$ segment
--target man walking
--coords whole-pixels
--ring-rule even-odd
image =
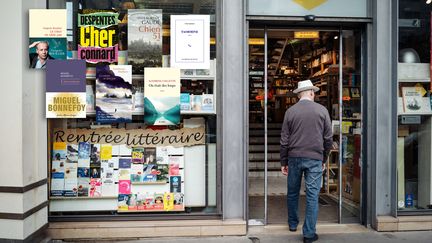
[[[281,133],[281,149],[280,153],[281,161],[281,170],[283,174],[288,176],[287,180],[288,188],[287,200],[288,214],[288,223],[290,231],[296,231],[299,222],[298,211],[298,204],[300,187],[303,173],[304,173],[306,190],[306,209],[305,218],[303,226],[303,237],[304,242],[312,242],[318,240],[318,236],[316,233],[316,224],[318,213],[318,201],[320,189],[322,173],[325,161],[332,145],[332,135],[330,118],[327,109],[323,106],[314,102],[315,93],[320,89],[315,87],[309,79],[298,83],[298,88],[294,91],[298,96],[300,100],[286,111]]]

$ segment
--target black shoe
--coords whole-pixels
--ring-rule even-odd
[[[314,237],[310,238],[304,237],[303,240],[304,243],[311,243],[318,240],[318,235],[316,234],[315,233]]]
[[[296,232],[297,230],[297,228],[289,228],[289,231],[292,232]]]

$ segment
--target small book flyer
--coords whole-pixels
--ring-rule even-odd
[[[118,61],[119,50],[118,49],[118,21],[119,14],[114,10],[102,10],[85,9],[79,10],[78,17],[78,38],[77,36],[78,44],[78,59],[83,59],[92,66],[92,64],[101,63],[110,64],[108,63],[116,64]]]
[[[162,67],[162,9],[128,9],[128,63],[132,65],[134,74],[143,74],[145,67]]]
[[[164,193],[164,201],[163,199],[164,205],[164,210],[166,211],[170,211],[174,209],[174,194],[172,193]]]
[[[144,81],[144,122],[148,125],[176,125],[180,123],[180,69],[174,68],[145,68]]]
[[[78,178],[78,197],[87,197],[89,196],[90,184],[90,178]]]
[[[29,67],[36,69],[45,69],[47,66],[47,61],[55,59],[60,60],[66,59],[67,55],[67,9],[29,9]]]
[[[47,64],[46,73],[46,118],[86,118],[86,84],[85,71],[86,69],[85,62],[80,60],[49,60]]]
[[[74,144],[68,144],[67,147],[66,162],[71,163],[77,163],[78,161],[78,145]]]
[[[92,178],[91,180],[90,178],[90,183],[89,196],[92,197],[101,197],[102,195],[102,182],[100,178]]]
[[[96,122],[108,124],[113,123],[132,122],[132,117],[133,106],[132,99],[132,65],[98,65],[96,68]]]

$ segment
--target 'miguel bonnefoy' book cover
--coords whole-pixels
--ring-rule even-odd
[[[82,9],[78,15],[78,31],[77,35],[78,49],[78,59],[85,59],[87,63],[91,64],[102,63],[108,64],[109,63],[117,63],[118,59],[118,18],[119,14],[114,10],[102,10]]]
[[[181,191],[181,176],[170,176],[170,192],[176,193],[180,193]]]
[[[162,67],[162,9],[128,9],[128,63],[132,65],[134,74],[143,74],[144,70],[144,67]]]
[[[80,60],[49,60],[47,65],[46,78],[46,118],[86,118],[86,86],[85,71],[86,69],[85,62]]]
[[[180,123],[180,69],[172,68],[145,68],[144,83],[144,122],[149,125],[176,125]]]
[[[96,68],[96,120],[100,123],[111,123],[132,122],[132,110],[133,106],[132,101],[132,78],[131,65],[98,65]]]
[[[66,59],[67,53],[67,41],[66,37],[67,25],[67,13],[66,9],[30,9],[29,14],[29,67],[37,69],[46,69],[47,60],[58,59]]]

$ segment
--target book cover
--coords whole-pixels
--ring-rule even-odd
[[[129,158],[120,158],[119,161],[119,168],[122,169],[130,169],[131,167],[131,159]]]
[[[131,65],[98,65],[96,68],[96,121],[100,123],[111,123],[132,122],[132,117],[133,106],[132,101],[132,78]]]
[[[86,69],[85,62],[80,60],[48,60],[46,67],[46,118],[86,118],[86,86],[85,71]]]
[[[153,208],[156,210],[163,210],[164,208],[164,194],[162,193],[155,193],[154,198],[154,203]]]
[[[101,160],[108,160],[112,158],[112,145],[110,144],[102,144],[101,147],[101,155],[100,153]]]
[[[155,164],[156,162],[156,148],[154,147],[150,147],[148,148],[144,148],[144,163],[147,164]]]
[[[143,181],[146,182],[166,182],[168,181],[169,173],[168,165],[145,164],[144,166],[143,173]]]
[[[182,193],[174,193],[174,209],[177,210],[183,210],[184,208],[184,194]]]
[[[67,13],[66,9],[29,9],[29,67],[37,69],[45,69],[48,60],[56,59],[61,60],[66,59],[67,53],[67,40],[66,36],[67,26]]]
[[[93,178],[96,179],[102,178],[101,177],[101,167],[99,166],[92,166],[94,167],[90,167],[90,176],[93,180]]]
[[[144,148],[140,147],[133,147],[132,150],[132,163],[139,164],[145,163],[144,162]]]
[[[145,198],[144,206],[145,210],[153,210],[154,208],[155,202],[154,198],[154,194],[146,193]]]
[[[78,194],[78,181],[77,177],[73,178],[65,178],[64,181],[64,196],[67,197],[76,197]]]
[[[109,160],[103,160],[101,163],[101,178],[106,179],[106,178],[113,179],[114,175],[114,168],[112,163],[110,164]]]
[[[78,167],[78,171],[77,171],[79,179],[80,178],[89,178],[90,176],[90,168],[88,167]]]
[[[162,9],[128,9],[128,61],[133,67],[133,74],[143,74],[145,67],[162,67]]]
[[[76,163],[70,163],[66,162],[65,165],[65,179],[76,179],[78,175],[78,164]]]
[[[165,211],[169,211],[174,209],[174,194],[172,193],[164,193],[164,199],[163,201],[164,205],[164,209]]]
[[[90,157],[91,146],[90,143],[86,142],[80,142],[78,146],[78,159],[89,159]]]
[[[107,197],[117,196],[118,194],[118,185],[113,179],[107,178],[103,178],[102,181],[102,196]]]
[[[145,68],[144,83],[144,122],[148,125],[176,125],[180,123],[180,69],[172,68]]]
[[[139,192],[136,195],[136,200],[137,210],[138,210],[142,211],[146,209],[145,205],[146,201],[146,194]]]
[[[430,112],[431,110],[430,104],[428,99],[423,99],[422,88],[416,87],[402,87],[402,94],[404,110],[405,113],[413,113]]]
[[[90,158],[85,158],[87,159],[78,159],[78,167],[90,167]]]
[[[168,159],[169,161],[168,147],[164,147],[158,146],[160,147],[156,147],[156,160],[158,164],[167,164],[169,163]]]
[[[170,18],[170,33],[171,37],[170,42],[170,62],[172,67],[187,69],[210,69],[210,15],[188,15],[171,15]]]
[[[111,168],[118,169],[119,167],[119,159],[118,157],[114,157],[109,160],[108,161],[108,166]]]
[[[66,161],[69,163],[77,163],[78,161],[78,145],[74,144],[68,144],[67,147]]]
[[[137,195],[135,194],[131,194],[127,203],[128,205],[128,210],[137,210]]]
[[[139,113],[144,113],[144,99],[143,84],[139,84],[141,85],[139,87],[135,87],[135,92],[133,95],[133,111]]]
[[[87,197],[89,196],[90,184],[90,178],[78,178],[78,197]]]
[[[202,101],[202,95],[191,95],[191,110],[196,111],[201,111]]]
[[[131,192],[131,181],[129,180],[119,180],[118,185],[119,190],[119,194],[130,194]]]
[[[201,110],[204,111],[213,111],[214,109],[213,95],[211,94],[205,94],[201,95]]]
[[[101,193],[102,187],[102,182],[100,178],[91,178],[90,181],[90,185],[89,196],[92,197],[101,197],[102,195],[102,191]]]
[[[78,59],[83,59],[92,66],[92,64],[101,63],[109,64],[108,63],[116,64],[118,61],[118,25],[119,19],[118,21],[119,14],[114,10],[100,10],[85,9],[79,10],[77,27],[78,27],[77,39],[78,45],[77,50]]]
[[[180,96],[180,110],[183,111],[187,111],[191,110],[190,97],[189,93],[181,93]]]
[[[180,175],[179,174],[179,164],[178,162],[174,162],[174,161],[170,163],[169,166],[169,175],[174,176]]]
[[[53,172],[55,173],[51,173],[51,178],[50,195],[53,196],[63,196],[65,183],[64,174],[65,173],[59,172]]]
[[[57,172],[64,173],[65,171],[65,161],[63,160],[54,160],[53,162],[52,160],[51,171],[53,173],[59,173]]]
[[[128,209],[128,203],[130,195],[128,194],[119,194],[118,197],[118,211],[127,211]]]
[[[118,172],[119,173],[118,178],[120,180],[130,180],[130,170],[132,169],[119,169]]]
[[[90,164],[90,165],[95,166],[100,166],[100,144],[91,144]]]
[[[181,176],[170,176],[170,192],[175,193],[181,193]]]
[[[351,96],[354,98],[360,98],[360,89],[358,88],[351,88]]]
[[[65,160],[66,158],[66,152],[67,144],[64,142],[54,142],[53,145],[53,155],[52,160]]]
[[[131,181],[134,182],[141,182],[142,180],[144,165],[142,164],[132,164],[131,167]]]

